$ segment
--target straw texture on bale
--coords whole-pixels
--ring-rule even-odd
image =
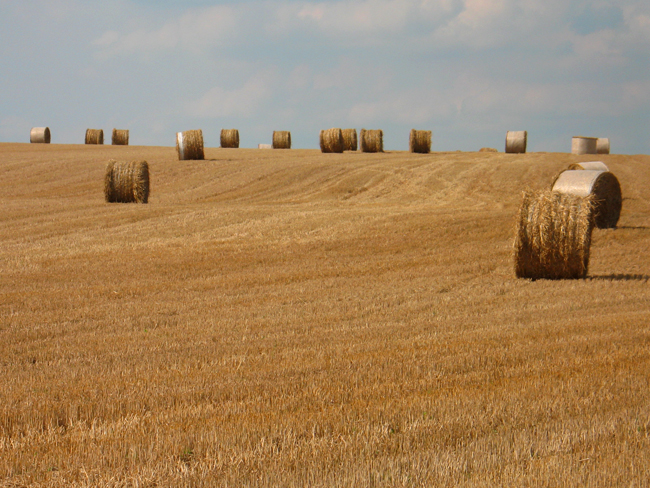
[[[239,132],[237,129],[222,129],[220,135],[220,144],[222,148],[239,148],[240,143]]]
[[[597,154],[610,154],[610,142],[609,138],[598,138],[597,140],[596,151]]]
[[[527,131],[507,131],[506,137],[505,148],[505,153],[526,153],[527,143]]]
[[[51,135],[49,127],[36,127],[31,129],[30,134],[30,143],[44,143],[49,144],[51,139]]]
[[[112,134],[112,145],[129,145],[129,130],[123,130],[113,129]]]
[[[289,131],[274,131],[272,141],[272,149],[291,149],[291,135]]]
[[[599,228],[615,228],[619,219],[622,206],[622,196],[619,181],[612,172],[592,170],[567,170],[560,174],[553,185],[552,190],[559,193],[584,197],[591,196],[593,200],[595,226]]]
[[[586,162],[574,163],[568,166],[568,170],[590,170],[605,171],[609,171],[608,167],[604,163],[600,161],[593,161],[591,162]]]
[[[103,130],[99,129],[100,130],[92,129],[87,129],[85,137],[85,144],[95,144],[104,145],[104,137]]]
[[[176,138],[176,148],[179,160],[204,160],[204,147],[202,130],[191,130],[177,133]]]
[[[383,152],[383,130],[371,130],[361,129],[359,137],[360,141],[360,151],[363,152],[373,153],[378,152]]]
[[[321,130],[319,135],[321,152],[326,153],[342,153],[344,149],[344,143],[342,134],[342,130],[339,128],[332,128],[325,130]]]
[[[149,194],[149,184],[150,184],[148,163],[145,161],[130,161],[132,162],[110,160],[106,168],[104,193],[106,202],[113,203],[147,203]]]
[[[597,138],[589,137],[576,136],[572,138],[571,153],[576,155],[587,154],[597,154]]]
[[[357,151],[358,145],[357,133],[356,129],[342,129],[342,135],[343,139],[344,151]]]
[[[432,132],[424,130],[419,130],[411,129],[409,137],[409,151],[412,153],[430,153],[431,148]]]
[[[514,247],[514,257],[515,273],[518,278],[543,279],[578,279],[586,277],[588,269],[590,248],[593,225],[593,212],[591,196],[584,197],[547,191],[538,193],[525,191],[519,211]]]

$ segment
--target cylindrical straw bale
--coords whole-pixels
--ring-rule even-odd
[[[577,279],[587,277],[593,220],[592,196],[579,196],[546,191],[541,193],[525,192],[519,212],[514,248],[514,257],[515,273],[518,278],[545,279]]]
[[[597,154],[610,154],[610,142],[609,138],[598,138],[597,140],[596,151]]]
[[[291,135],[289,131],[274,131],[272,141],[272,149],[291,149]]]
[[[356,129],[342,129],[342,134],[344,147],[344,151],[357,151],[358,145],[357,133]]]
[[[526,153],[527,143],[527,131],[507,131],[506,137],[505,148],[505,153]]]
[[[220,136],[220,144],[222,148],[239,148],[240,143],[239,132],[237,129],[222,129]]]
[[[93,144],[104,145],[104,136],[102,128],[98,130],[94,129],[87,129],[85,137],[85,144]]]
[[[202,130],[192,130],[176,133],[176,148],[179,160],[204,160],[204,147]]]
[[[320,140],[320,148],[323,153],[342,153],[344,149],[344,143],[342,134],[342,130],[339,128],[330,128],[332,129],[322,130],[321,129],[319,138]]]
[[[51,139],[51,135],[49,127],[33,127],[30,132],[30,143],[44,143],[49,144]]]
[[[424,130],[419,130],[411,129],[409,137],[409,151],[413,153],[430,153],[431,147],[432,132]]]
[[[576,155],[587,154],[597,154],[597,138],[590,137],[574,136],[572,139],[571,153]]]
[[[106,202],[113,203],[147,203],[149,194],[149,170],[147,161],[130,161],[132,162],[110,160],[106,168],[104,193]]]
[[[129,130],[123,130],[113,129],[112,134],[112,145],[129,145]]]
[[[361,129],[359,137],[360,141],[360,148],[361,152],[366,152],[370,153],[379,152],[383,152],[383,130],[371,130]]]
[[[568,166],[568,170],[590,170],[605,171],[609,171],[608,167],[604,163],[600,161],[593,161],[591,162],[584,162],[574,163]]]

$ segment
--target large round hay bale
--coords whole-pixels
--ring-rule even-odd
[[[597,138],[590,137],[574,136],[572,139],[571,153],[576,155],[587,154],[597,154]]]
[[[515,273],[518,278],[545,279],[577,279],[587,277],[593,220],[592,196],[588,195],[584,197],[568,194],[546,191],[537,193],[525,191],[519,213],[514,248],[514,257]]]
[[[357,151],[358,145],[357,133],[356,129],[342,129],[342,135],[343,139],[344,151]]]
[[[506,137],[505,148],[505,153],[526,153],[527,143],[527,131],[507,131]]]
[[[596,148],[596,153],[599,154],[610,154],[610,142],[609,138],[599,138],[597,139]]]
[[[44,143],[49,144],[51,139],[51,135],[49,127],[33,127],[30,132],[30,143]]]
[[[593,200],[595,225],[599,228],[612,228],[616,226],[619,219],[622,205],[622,196],[619,182],[612,172],[592,170],[567,170],[560,174],[554,183],[552,189],[555,192],[583,197],[592,196]]]
[[[129,145],[129,130],[119,130],[114,128],[112,132],[112,145]]]
[[[85,137],[85,144],[95,144],[104,145],[104,137],[103,130],[99,129],[100,130],[92,129],[87,129]]]
[[[378,152],[383,152],[383,130],[371,130],[361,129],[359,137],[360,141],[360,151],[363,152],[373,153]]]
[[[176,148],[179,160],[204,160],[204,147],[202,130],[192,130],[176,133]]]
[[[590,170],[605,171],[609,171],[608,167],[604,163],[600,161],[593,161],[591,162],[584,162],[574,163],[568,166],[568,170]]]
[[[132,162],[110,160],[106,168],[104,193],[106,202],[113,203],[147,203],[149,194],[149,184],[150,184],[148,163],[145,161],[130,161]]]
[[[419,130],[411,129],[409,137],[409,151],[412,153],[430,153],[431,148],[432,132],[424,130]]]
[[[342,134],[342,130],[339,128],[330,128],[332,129],[322,130],[321,129],[319,138],[320,140],[320,148],[323,153],[342,153],[344,149],[344,143]]]
[[[272,141],[272,149],[291,149],[291,135],[289,131],[274,131]]]
[[[220,144],[222,148],[239,148],[240,143],[239,132],[237,129],[222,129],[220,136]]]

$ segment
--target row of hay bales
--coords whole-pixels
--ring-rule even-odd
[[[30,143],[42,143],[49,144],[51,141],[51,132],[49,127],[33,127],[30,132]],[[104,144],[104,132],[100,129],[87,129],[85,136],[85,144],[102,145]],[[129,130],[112,129],[112,145],[129,145]]]
[[[571,153],[576,155],[591,154],[610,154],[610,143],[609,138],[598,138],[590,137],[576,136],[572,138]],[[506,135],[505,150],[506,153],[526,153],[528,131],[507,131]]]

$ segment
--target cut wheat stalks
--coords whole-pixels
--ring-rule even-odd
[[[344,151],[357,151],[358,145],[357,133],[356,129],[342,129],[342,135],[343,139]]]
[[[239,148],[240,143],[239,132],[237,129],[222,129],[220,136],[220,144],[222,148]]]
[[[123,130],[113,129],[112,134],[112,145],[129,145],[129,130]]]
[[[371,130],[361,129],[359,137],[360,141],[360,151],[370,153],[383,152],[383,130]]]
[[[51,135],[49,127],[33,127],[30,132],[30,143],[42,143],[49,144],[51,139]]]
[[[431,131],[422,130],[418,130],[412,129],[409,136],[409,151],[412,153],[430,153],[431,147],[432,135]]]
[[[179,160],[204,160],[204,147],[202,130],[192,130],[176,133],[176,148]]]
[[[148,163],[145,161],[130,161],[132,162],[110,160],[106,168],[104,193],[106,202],[113,203],[147,203],[149,194],[149,184],[150,184]]]
[[[590,137],[574,136],[572,139],[571,153],[576,155],[587,154],[597,154],[597,138]]]
[[[568,166],[568,170],[588,170],[605,171],[609,171],[608,167],[603,162],[599,161],[592,161],[590,162],[584,162],[574,163]]]
[[[528,191],[524,193],[519,212],[514,247],[514,257],[515,273],[518,278],[543,279],[579,279],[587,276],[593,221],[592,197],[588,195],[584,197],[548,191],[535,193]]]
[[[92,129],[87,129],[85,137],[85,144],[93,144],[104,145],[104,137],[103,130],[99,129],[100,130]]]
[[[274,131],[272,139],[272,149],[291,149],[291,135],[289,131]]]
[[[321,130],[319,135],[321,152],[326,153],[342,153],[344,150],[344,143],[342,134],[342,130],[339,128],[332,128],[325,130]]]
[[[526,153],[527,143],[527,131],[507,131],[506,137],[505,148],[505,153]]]
[[[609,138],[598,138],[597,140],[596,149],[596,153],[599,154],[610,154],[610,142]]]

